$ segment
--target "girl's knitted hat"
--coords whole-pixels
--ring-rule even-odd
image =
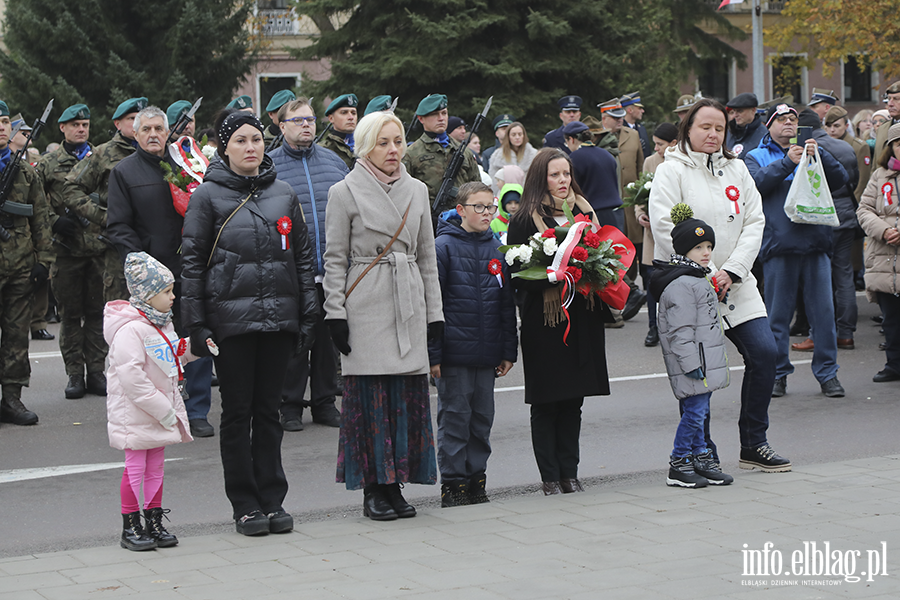
[[[124,272],[128,289],[131,296],[145,303],[158,294],[175,281],[173,274],[166,266],[145,252],[133,252],[128,254],[125,263]]]

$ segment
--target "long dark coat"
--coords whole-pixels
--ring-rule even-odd
[[[521,322],[520,337],[525,378],[525,403],[538,404],[584,397],[610,394],[608,373],[605,356],[605,335],[604,322],[612,319],[610,308],[595,295],[593,310],[588,310],[585,298],[577,293],[568,311],[572,326],[568,334],[567,345],[562,341],[566,326],[564,320],[554,327],[544,326],[543,303],[543,291],[548,287],[560,287],[547,281],[528,281],[518,278],[512,279],[523,300],[520,309]],[[532,218],[511,220],[508,235],[508,244],[524,244],[537,230]],[[545,219],[546,226],[551,227],[558,225],[551,219]]]

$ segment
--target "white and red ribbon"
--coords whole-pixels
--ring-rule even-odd
[[[286,216],[282,216],[276,223],[276,227],[279,234],[281,234],[282,250],[289,250],[289,239],[288,235],[292,228],[292,224],[290,218]]]
[[[492,259],[489,263],[488,267],[489,273],[495,276],[498,282],[500,287],[502,288],[504,284],[504,278],[502,270],[502,264],[499,259]]]
[[[892,183],[886,182],[881,186],[881,191],[884,197],[885,206],[889,206],[892,205],[892,194],[894,190]]]
[[[582,238],[583,231],[587,228],[594,232],[595,227],[591,221],[581,215],[579,215],[569,229],[565,239],[559,246],[552,263],[547,269],[548,280],[552,283],[563,282],[561,293],[561,305],[566,321],[566,327],[563,338],[564,344],[567,345],[567,338],[571,325],[567,309],[575,297],[575,282],[572,273],[567,269],[572,253]]]
[[[738,188],[733,185],[731,185],[726,188],[725,192],[726,196],[731,203],[732,214],[736,215],[740,214],[740,206],[739,202],[741,194]]]

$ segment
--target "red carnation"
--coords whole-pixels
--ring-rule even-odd
[[[556,237],[556,233],[554,228],[549,228],[544,231],[541,236],[543,238],[554,238]]]
[[[574,267],[568,267],[567,270],[572,275],[574,283],[576,283],[581,279],[582,275],[582,269]]]
[[[576,246],[573,250],[572,255],[571,255],[573,259],[578,261],[585,262],[588,258],[588,252],[585,248],[580,246]]]
[[[585,245],[595,249],[599,247],[601,240],[599,235],[591,231],[585,234],[583,241]]]

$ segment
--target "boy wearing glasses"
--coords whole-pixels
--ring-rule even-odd
[[[516,318],[513,288],[503,254],[498,250],[500,243],[492,234],[490,224],[497,209],[490,187],[480,182],[471,182],[460,186],[457,197],[457,214],[439,221],[435,243],[445,322],[443,336],[428,342],[431,371],[438,389],[438,461],[442,483],[442,508],[489,502],[485,490],[487,461],[491,451],[489,438],[494,416],[493,378],[504,376],[512,367],[517,358]]]

